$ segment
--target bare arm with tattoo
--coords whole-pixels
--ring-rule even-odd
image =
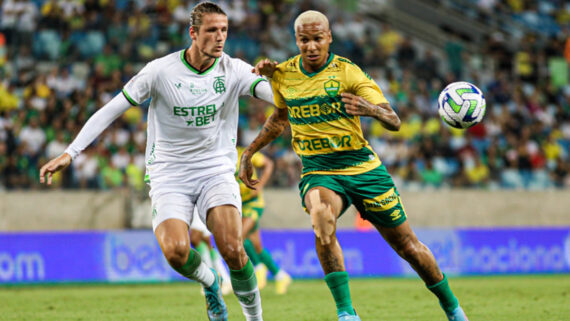
[[[252,180],[253,168],[251,158],[254,154],[279,136],[280,136],[283,131],[288,124],[287,112],[287,108],[275,108],[273,114],[268,118],[259,134],[249,146],[244,151],[241,158],[239,172],[239,178],[243,181],[245,185],[252,189],[256,189],[254,186],[258,184],[259,180]]]
[[[391,107],[389,103],[384,103],[377,105],[371,103],[362,97],[349,93],[342,93],[342,101],[344,102],[347,113],[357,116],[368,116],[376,118],[377,120],[381,122],[382,126],[391,131],[398,131],[400,127],[400,120],[398,116]]]

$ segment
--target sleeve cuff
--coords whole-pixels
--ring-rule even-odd
[[[64,153],[66,153],[71,156],[72,160],[73,160],[80,154],[70,146],[69,147],[65,149]]]
[[[138,103],[131,98],[128,94],[124,88],[122,91],[122,93],[127,100],[128,100],[130,104],[134,106],[138,106],[140,104]]]
[[[252,97],[258,98],[255,94],[255,87],[262,81],[267,81],[267,79],[263,78],[259,78],[255,80],[250,87],[250,93]]]

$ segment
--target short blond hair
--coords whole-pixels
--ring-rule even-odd
[[[329,30],[329,22],[327,17],[322,13],[318,11],[313,10],[309,10],[300,14],[296,19],[294,25],[295,33],[297,32],[297,28],[298,28],[305,24],[318,23],[320,23],[324,25],[326,30]]]

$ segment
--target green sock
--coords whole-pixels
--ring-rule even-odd
[[[200,242],[198,246],[196,246],[196,250],[202,257],[208,255],[209,255],[209,249],[206,243],[204,242]]]
[[[259,264],[261,260],[254,247],[252,243],[249,239],[246,239],[244,242],[244,247],[246,252],[250,259],[253,264],[254,265],[255,265]]]
[[[242,308],[244,315],[255,316],[260,318],[252,318],[256,320],[261,319],[261,300],[253,265],[249,259],[245,266],[239,270],[234,270],[230,269],[230,277],[232,286],[235,294]]]
[[[243,268],[239,270],[234,270],[230,269],[230,273],[231,281],[234,290],[239,291],[250,291],[257,286],[257,281],[255,277],[254,269],[250,259],[247,263]]]
[[[177,272],[184,276],[188,278],[192,278],[192,275],[201,262],[201,258],[199,253],[192,249],[190,249],[190,251],[187,262],[181,267],[179,268],[175,268],[173,267]]]
[[[259,253],[259,257],[261,260],[261,262],[265,264],[272,274],[274,277],[278,273],[280,269],[278,265],[276,264],[271,255],[266,249],[263,249],[261,253]]]
[[[209,267],[213,267],[213,263],[211,258],[210,255],[210,249],[206,243],[202,241],[197,247],[196,245],[196,250],[200,255],[205,264]]]
[[[214,261],[218,259],[218,252],[215,248],[211,248],[209,252],[210,258],[211,256],[212,261]]]
[[[459,306],[459,303],[457,299],[450,289],[447,278],[445,274],[442,275],[444,276],[443,280],[433,285],[428,285],[427,288],[437,296],[443,309],[447,312],[451,312]]]
[[[351,315],[355,315],[355,311],[352,305],[349,287],[349,282],[348,273],[344,271],[340,272],[334,272],[330,273],[325,276],[325,280],[332,294],[336,304],[337,308],[337,314],[340,314],[342,312],[346,312]]]

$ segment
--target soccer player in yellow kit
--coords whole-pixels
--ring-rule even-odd
[[[290,275],[278,266],[269,252],[263,247],[259,228],[259,221],[262,217],[265,205],[265,201],[263,195],[263,188],[266,184],[271,176],[274,165],[271,159],[258,152],[254,154],[251,159],[253,167],[261,170],[261,175],[255,190],[250,189],[240,180],[236,170],[236,178],[239,184],[242,202],[242,225],[244,241],[244,248],[255,268],[259,289],[263,289],[266,285],[268,269],[271,272],[275,279],[277,294],[285,294],[292,281]],[[244,148],[238,145],[238,161],[237,168],[239,168],[240,160]],[[258,178],[255,169],[253,172],[253,179]]]
[[[307,11],[298,16],[294,24],[296,41],[300,54],[280,64],[267,59],[259,62],[252,71],[270,77],[274,95],[275,111],[268,119],[258,136],[243,153],[238,175],[247,186],[254,187],[257,181],[251,178],[252,173],[251,156],[281,134],[288,121],[291,127],[293,148],[301,159],[303,167],[302,176],[299,186],[303,205],[310,216],[315,236],[316,251],[325,274],[325,280],[335,300],[339,321],[360,320],[352,305],[342,251],[336,236],[336,222],[349,205],[353,203],[363,218],[371,222],[397,253],[411,265],[438,299],[449,320],[463,321],[468,319],[450,288],[446,276],[441,272],[431,251],[419,241],[407,221],[406,214],[398,192],[388,172],[363,136],[360,124],[360,116],[375,117],[387,130],[398,131],[400,126],[399,118],[383,95],[377,84],[357,66],[348,59],[334,55],[328,51],[332,38],[327,17],[316,11]]]

